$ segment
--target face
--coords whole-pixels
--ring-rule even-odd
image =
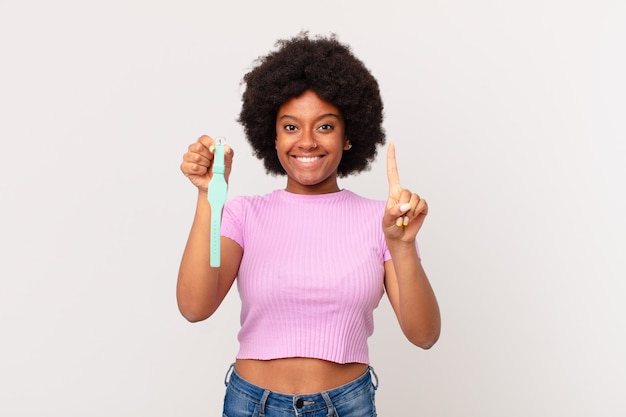
[[[301,194],[319,194],[340,191],[337,182],[337,169],[342,157],[343,151],[348,149],[349,143],[345,135],[345,124],[339,109],[333,105],[319,98],[316,93],[308,90],[301,95],[288,101],[281,106],[278,112],[276,122],[276,148],[278,157],[288,176],[286,191]]]

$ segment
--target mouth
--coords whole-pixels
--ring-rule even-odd
[[[305,163],[311,163],[319,160],[323,157],[321,156],[294,156],[295,159],[300,162]]]

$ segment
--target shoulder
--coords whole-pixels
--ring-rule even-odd
[[[247,218],[249,216],[257,216],[261,213],[269,211],[280,206],[280,189],[267,194],[261,195],[244,195],[234,196],[225,203],[223,215],[236,216],[241,219]]]
[[[224,205],[231,207],[246,207],[263,205],[272,204],[276,202],[278,198],[280,190],[275,190],[275,191],[262,195],[241,195],[235,196],[228,200]]]
[[[375,199],[362,196],[344,188],[345,198],[346,202],[356,205],[366,210],[373,210],[377,211],[384,210],[386,204],[386,200]]]

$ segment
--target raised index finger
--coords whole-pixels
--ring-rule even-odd
[[[395,146],[393,142],[388,145],[387,154],[387,163],[386,167],[389,189],[390,194],[396,191],[401,188],[400,183],[396,160],[395,150]]]

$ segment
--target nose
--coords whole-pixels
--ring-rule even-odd
[[[309,150],[316,149],[318,145],[312,132],[311,132],[307,130],[303,131],[298,142],[298,146],[302,149],[305,150]]]

